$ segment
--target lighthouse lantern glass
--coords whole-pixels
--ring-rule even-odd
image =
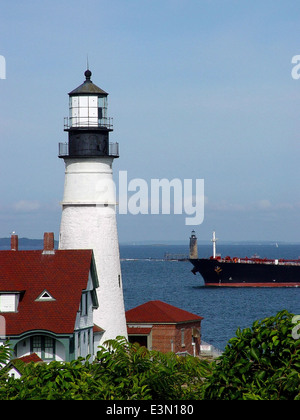
[[[94,95],[86,95],[82,96],[74,96],[70,97],[69,109],[70,125],[72,127],[93,127],[101,125],[100,123],[105,116],[106,112],[105,103],[104,98],[98,98],[98,96]],[[99,114],[99,100],[101,99],[101,108],[102,110],[100,118]]]
[[[98,112],[99,126],[106,126],[107,124],[107,96],[103,96],[98,96]]]

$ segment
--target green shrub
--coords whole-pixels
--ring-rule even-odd
[[[113,399],[126,400],[194,400],[198,399],[219,400],[300,400],[300,341],[291,334],[295,326],[292,321],[293,315],[283,310],[275,316],[254,322],[251,328],[237,331],[236,336],[229,341],[222,356],[212,363],[190,356],[180,357],[172,353],[165,354],[147,349],[136,344],[129,344],[123,337],[108,341],[100,348],[94,361],[79,359],[71,362],[31,363],[25,366],[23,376],[19,379],[8,378],[0,375],[0,399],[17,399],[30,400],[34,399],[69,400],[79,399],[90,400],[109,400]],[[7,359],[8,347],[0,348],[0,359]]]
[[[300,340],[293,339],[292,332],[295,326],[292,322],[293,315],[285,311],[281,311],[276,316],[254,322],[251,328],[237,331],[236,336],[229,341],[223,354],[212,366],[212,373],[207,379],[205,383],[203,397],[211,400],[215,399],[228,400],[244,399],[271,400],[294,400],[300,399]]]
[[[124,399],[130,400],[165,399],[194,399],[199,397],[203,380],[209,369],[209,364],[189,356],[185,358],[179,357],[172,353],[164,354],[157,352],[152,352],[136,344],[130,344],[124,339],[120,337],[116,340],[111,340],[107,342],[105,347],[101,347],[94,362],[81,359],[69,363],[53,362],[48,364],[42,363],[30,363],[25,367],[23,376],[19,379],[7,379],[0,384],[0,399],[17,399],[30,400],[34,399],[69,400],[77,399],[96,400]]]
[[[10,361],[10,358],[12,354],[12,350],[10,348],[8,343],[7,343],[3,345],[0,345],[0,364],[6,364],[9,359]]]

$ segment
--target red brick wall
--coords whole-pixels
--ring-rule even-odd
[[[176,325],[153,325],[152,332],[152,349],[166,353],[172,351],[172,344],[171,341],[173,340],[174,344],[173,348],[174,350],[173,351],[175,351],[176,329]]]
[[[153,325],[152,332],[152,349],[166,353],[172,351],[176,353],[188,351],[187,352],[192,355],[194,354],[194,349],[192,344],[193,340],[195,343],[196,355],[200,354],[199,353],[201,337],[193,338],[193,329],[197,329],[201,333],[200,327],[201,325],[200,320],[192,323],[178,324],[177,325],[171,324]],[[182,330],[184,330],[184,339],[182,343]],[[173,340],[173,346],[171,345]]]

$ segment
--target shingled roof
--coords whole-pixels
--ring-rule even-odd
[[[143,304],[126,312],[126,319],[127,323],[174,323],[189,322],[201,320],[204,318],[173,306],[159,300],[154,301],[150,301]]]
[[[92,268],[94,283],[94,288],[98,286],[97,274],[95,269],[92,250],[56,250],[52,253],[45,253],[41,250],[35,251],[0,251],[0,293],[7,292],[13,292],[20,293],[20,299],[17,312],[2,312],[6,323],[6,335],[11,336],[20,334],[31,330],[47,330],[59,334],[63,333],[68,334],[73,333],[77,312],[79,308],[82,292],[87,286],[90,272]],[[38,299],[45,291],[50,299]]]
[[[70,92],[69,94],[70,96],[79,95],[91,95],[96,94],[106,96],[108,96],[108,93],[103,90],[93,83],[90,79],[92,74],[90,70],[86,70],[88,71],[85,71],[86,80],[79,86],[75,89]]]

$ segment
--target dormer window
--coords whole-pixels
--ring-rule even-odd
[[[45,289],[35,300],[36,301],[55,301],[55,300],[51,294]]]
[[[18,292],[0,292],[0,313],[3,312],[17,312],[18,305],[20,293]]]

